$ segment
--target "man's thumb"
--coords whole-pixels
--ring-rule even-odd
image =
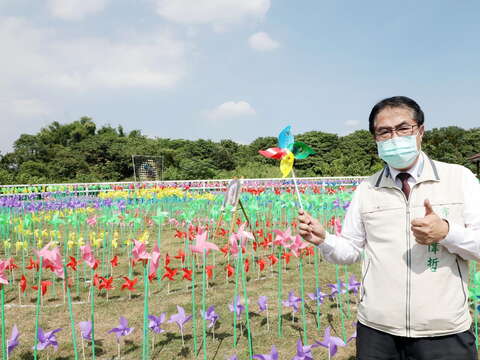
[[[424,202],[425,210],[425,216],[429,216],[428,215],[434,214],[434,212],[431,203],[430,205],[430,201],[427,199],[426,198]]]

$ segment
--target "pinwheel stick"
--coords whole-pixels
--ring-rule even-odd
[[[70,289],[68,285],[68,279],[66,265],[64,261],[63,265],[65,280],[66,295],[67,297],[69,314],[71,326],[71,331],[72,341],[74,352],[74,356],[75,360],[78,360],[78,355],[76,339],[75,328],[75,324],[72,309],[72,305],[71,298]]]
[[[296,193],[300,208],[303,210],[303,206],[300,194],[298,187],[298,186],[295,173],[293,167],[292,168],[292,177],[294,184]]]
[[[36,360],[37,358],[37,353],[38,335],[38,331],[39,323],[38,325],[40,307],[41,291],[41,283],[42,273],[43,261],[43,257],[40,257],[39,264],[38,276],[37,285],[37,297],[36,306],[35,325],[34,346],[34,359]]]
[[[7,360],[6,334],[5,336],[5,313],[4,304],[5,300],[4,291],[4,286],[0,284],[1,300],[1,310],[0,308],[1,314],[1,321],[2,327],[1,331],[2,345],[2,358]]]

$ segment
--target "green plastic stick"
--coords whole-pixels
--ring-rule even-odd
[[[316,292],[319,291],[320,286],[319,285],[319,273],[318,269],[319,255],[318,253],[319,251],[317,246],[315,246],[314,251],[314,256],[315,276],[315,286]],[[319,329],[321,328],[320,317],[321,317],[320,306],[320,301],[317,296],[316,307],[317,328]]]
[[[37,293],[36,309],[35,320],[35,325],[34,346],[34,359],[36,360],[37,358],[38,333],[39,323],[38,324],[39,318],[40,307],[41,291],[41,281],[42,275],[43,259],[41,256],[39,262],[39,267],[37,283],[38,288]]]
[[[345,322],[345,318],[343,310],[343,300],[341,292],[341,286],[339,272],[339,267],[340,266],[336,265],[336,274],[337,288],[339,289],[338,294],[337,293],[340,308],[340,312],[342,331],[342,336],[345,343],[347,339],[346,336]]]
[[[278,250],[278,264],[277,268],[278,274],[277,297],[278,301],[278,310],[277,308],[278,316],[278,337],[282,337],[282,284],[283,286],[282,277],[282,271],[283,273],[282,267],[281,248],[279,245]]]
[[[67,271],[65,263],[63,265],[65,280],[65,282],[67,297],[69,314],[71,326],[72,342],[73,343],[74,355],[75,360],[78,360],[78,355],[76,339],[75,325],[73,313],[72,308],[70,289],[68,285],[68,282]]]
[[[196,317],[196,312],[195,291],[195,272],[196,274],[195,267],[195,256],[191,256],[192,274],[192,290],[191,294],[192,298],[192,330],[193,336],[194,350],[194,354],[197,354],[197,341],[196,326],[197,322]]]
[[[206,316],[205,318],[206,310],[206,249],[203,249],[203,260],[202,287],[202,314],[203,312],[202,321],[202,326],[203,348],[203,354],[204,360],[208,359],[207,358],[206,335]]]
[[[351,317],[350,304],[350,295],[348,291],[348,288],[346,288],[346,292],[345,299],[347,306],[347,316],[350,320]],[[345,283],[346,284],[350,283],[349,282],[348,273],[348,269],[347,265],[344,265]]]
[[[94,333],[95,325],[95,318],[94,314],[95,308],[95,303],[94,296],[95,298],[94,285],[94,271],[92,268],[91,273],[91,281],[90,290],[91,310],[91,337],[92,359],[95,359],[95,331]]]
[[[5,316],[4,301],[5,303],[4,294],[4,286],[0,284],[1,300],[1,319],[2,327],[1,331],[2,343],[2,357],[3,359],[7,359],[7,348],[5,330],[6,330],[5,323]]]
[[[148,323],[149,303],[148,294],[149,290],[148,267],[148,262],[144,267],[144,303],[143,326],[143,354],[142,359],[148,359],[149,341],[148,332]]]
[[[249,359],[253,359],[253,352],[252,339],[249,318],[249,313],[247,287],[245,269],[243,262],[242,255],[242,251],[240,248],[239,252],[239,256],[241,264],[242,276],[242,284],[244,296],[245,304],[246,322],[249,350]]]
[[[303,342],[305,345],[308,344],[307,339],[307,326],[305,310],[305,301],[304,286],[303,265],[303,257],[300,253],[299,262],[300,281],[301,303],[302,314],[303,330]]]
[[[235,267],[235,279],[234,296],[234,300],[233,298],[234,305],[237,298],[238,290],[238,283],[239,265],[239,261],[240,257],[238,255],[237,257]],[[237,316],[236,311],[234,308],[233,315],[233,321],[234,329],[233,327],[234,334],[234,338],[233,347],[236,348],[237,344]],[[241,253],[241,249],[239,252]]]

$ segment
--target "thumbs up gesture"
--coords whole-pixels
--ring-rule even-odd
[[[424,203],[425,211],[425,216],[421,218],[416,218],[411,221],[411,229],[416,239],[419,244],[428,245],[443,240],[447,236],[449,229],[449,225],[447,221],[439,217],[434,211],[428,199],[425,199]]]

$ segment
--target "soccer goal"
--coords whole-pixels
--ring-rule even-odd
[[[154,181],[163,181],[163,156],[134,155],[132,155],[132,160],[134,172],[134,178],[135,182]]]

